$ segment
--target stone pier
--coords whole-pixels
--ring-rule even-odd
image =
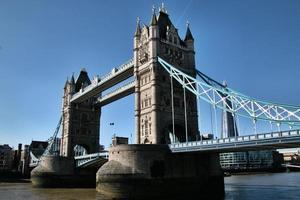
[[[84,169],[79,169],[75,168],[75,163],[74,158],[70,158],[57,156],[45,156],[41,161],[37,167],[32,170],[31,175],[31,179],[33,187],[46,187],[44,188],[51,187],[69,188],[80,187],[95,187],[96,175],[97,168],[93,169],[92,168]]]
[[[167,145],[140,145],[122,145],[111,148],[109,154],[109,161],[98,170],[96,183],[97,191],[111,198],[145,199],[184,198],[195,197],[211,199],[222,199],[224,196],[224,182],[223,173],[220,167],[218,154],[183,153],[185,154],[172,154]]]

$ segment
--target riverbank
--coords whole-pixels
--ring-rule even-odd
[[[31,182],[29,178],[24,176],[20,173],[19,172],[7,171],[3,171],[1,172],[0,173],[0,182],[11,183],[29,183]]]
[[[227,174],[234,175],[253,175],[258,174],[275,173],[282,173],[287,172],[287,168],[283,167],[279,168],[269,168],[253,169],[237,169],[227,170],[223,170],[225,175],[229,175]]]

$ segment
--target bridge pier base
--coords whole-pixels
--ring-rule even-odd
[[[167,145],[119,145],[110,149],[109,156],[109,161],[100,168],[97,173],[96,183],[97,191],[108,197],[113,198],[144,199],[164,199],[168,198],[177,199],[186,199],[190,197],[197,197],[207,199],[223,199],[224,195],[224,180],[222,171],[219,163],[218,154],[183,153],[177,154],[171,153]]]
[[[87,172],[86,170],[79,170],[75,168],[75,163],[74,158],[70,158],[57,156],[45,156],[41,161],[38,166],[31,171],[31,182],[34,187],[43,187],[47,188],[52,187],[64,188],[85,187],[95,187],[95,178],[96,170],[91,170]]]

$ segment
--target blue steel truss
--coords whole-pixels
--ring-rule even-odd
[[[184,88],[188,90],[194,94],[199,98],[209,103],[218,108],[231,112],[233,116],[237,115],[239,116],[246,117],[251,119],[255,122],[258,120],[263,120],[273,122],[279,126],[281,124],[287,124],[291,127],[300,125],[300,106],[297,106],[282,104],[268,102],[255,99],[238,92],[228,87],[218,87],[215,85],[211,85],[200,81],[195,78],[188,75],[173,66],[158,56],[158,61],[162,66],[170,75],[170,76],[178,81]],[[231,102],[232,105],[229,105],[228,102]]]

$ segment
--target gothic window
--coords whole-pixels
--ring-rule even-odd
[[[142,137],[144,134],[144,125],[142,125],[142,132],[141,130],[142,133]]]
[[[172,38],[173,37],[169,36],[169,42],[172,43]]]
[[[146,62],[147,60],[148,62],[148,47],[145,43],[141,48],[139,52],[139,57],[140,61],[142,64]]]
[[[148,107],[148,99],[145,99],[145,107]]]
[[[148,120],[145,120],[145,136],[148,136]]]
[[[168,53],[169,50],[167,46],[165,49],[165,54],[169,54]]]
[[[149,135],[151,135],[151,123],[149,123]]]

